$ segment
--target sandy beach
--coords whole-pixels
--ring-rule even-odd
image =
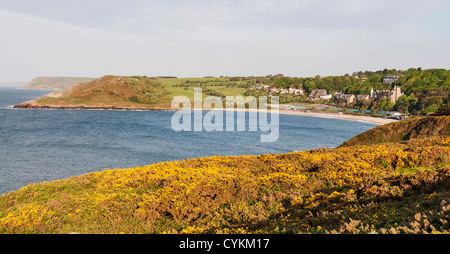
[[[340,113],[335,113],[319,112],[313,111],[307,112],[299,110],[279,110],[279,113],[282,114],[298,115],[305,116],[318,117],[333,118],[349,120],[370,122],[380,124],[385,124],[398,121],[400,120],[393,119],[381,118],[369,116],[352,115],[348,114]]]
[[[357,121],[362,121],[374,123],[382,125],[385,124],[398,121],[400,120],[393,119],[374,117],[370,116],[358,115],[354,115],[337,112],[325,112],[327,111],[321,112],[315,111],[295,110],[279,109],[277,113],[282,114],[295,115],[315,117],[332,118],[348,120]],[[225,108],[223,109],[205,108],[201,109],[205,111],[214,110],[226,110],[224,111],[230,110],[239,111],[243,109],[229,109]],[[244,109],[244,111],[255,111],[259,112],[263,111],[266,112],[270,112],[270,110],[254,109]]]

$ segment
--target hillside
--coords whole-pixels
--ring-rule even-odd
[[[36,77],[30,81],[25,85],[20,87],[19,89],[39,89],[58,90],[65,89],[70,87],[75,84],[84,82],[88,82],[93,80],[96,78],[80,77]]]
[[[358,144],[330,149],[320,149],[282,154],[251,156],[220,156],[158,163],[146,166],[124,169],[104,170],[62,180],[30,185],[19,190],[2,195],[0,199],[0,233],[210,233],[382,233],[450,233],[450,137],[440,135],[448,132],[440,130],[433,131],[434,124],[447,124],[450,116],[442,116],[408,120],[396,123],[394,128],[380,128],[379,132],[389,129],[396,138],[382,144]],[[405,133],[412,133],[402,130],[423,130],[414,135],[415,139],[398,138],[395,130]]]
[[[399,142],[414,139],[425,139],[438,136],[443,137],[450,137],[450,116],[440,116],[436,117],[415,117],[398,122],[391,123],[384,125],[378,126],[370,130],[360,134],[342,144],[342,146],[367,145],[377,144],[389,142]]]
[[[211,95],[220,97],[241,95],[245,93],[245,89],[241,83],[233,81],[229,78],[176,78],[136,76],[117,76],[107,75],[89,82],[79,83],[63,90],[54,92],[32,101],[25,102],[13,107],[16,108],[62,108],[93,109],[168,109],[174,96],[183,95],[193,100],[194,88],[202,88],[203,96],[209,96]]]
[[[154,79],[140,76],[117,76],[107,75],[89,82],[81,83],[76,84],[64,90],[53,92],[35,100],[27,102],[14,106],[16,108],[108,108],[127,108],[136,109],[140,108],[147,109],[168,107],[170,105],[158,105],[161,100],[168,92],[160,83]]]

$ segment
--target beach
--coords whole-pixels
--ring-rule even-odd
[[[324,112],[305,110],[297,110],[279,109],[277,113],[282,114],[295,115],[315,117],[330,118],[349,120],[356,121],[361,121],[374,123],[382,125],[388,123],[400,121],[395,119],[375,117],[366,115],[355,115],[347,114],[339,112],[332,112],[322,111]],[[227,111],[230,110],[239,111],[243,110],[249,112],[253,111],[260,112],[270,112],[270,110],[260,109],[248,109],[230,108],[232,109],[226,108],[220,108],[216,109],[212,108],[203,108],[202,110],[206,111],[213,110],[223,110]],[[195,110],[197,109],[192,109]]]
[[[317,117],[332,118],[343,119],[347,120],[362,121],[375,123],[380,124],[385,124],[398,121],[400,120],[393,119],[374,117],[370,116],[358,115],[344,114],[346,113],[330,112],[331,113],[326,112],[308,111],[306,112],[302,110],[288,110],[280,109],[278,113],[283,114],[297,115],[306,116]]]

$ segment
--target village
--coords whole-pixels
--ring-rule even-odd
[[[399,86],[394,86],[393,90],[374,90],[372,87],[369,94],[346,94],[341,91],[333,91],[331,95],[326,89],[313,89],[306,98],[305,104],[296,102],[287,104],[280,105],[280,108],[292,110],[324,110],[337,111],[351,113],[359,113],[383,115],[386,117],[391,117],[399,119],[401,118],[405,118],[406,116],[396,111],[381,111],[361,110],[349,108],[345,108],[336,107],[336,103],[332,101],[342,101],[344,106],[348,106],[353,103],[357,103],[363,100],[369,101],[370,100],[379,100],[389,98],[390,103],[395,103],[404,94]],[[283,95],[289,94],[293,95],[302,96],[306,94],[302,88],[279,88],[266,85],[264,86],[258,86],[249,89],[254,90],[262,90],[266,92],[271,96],[278,94]],[[391,84],[399,78],[403,76],[400,75],[393,75],[389,76],[383,77],[383,84]],[[366,81],[362,77],[360,81],[361,82]],[[332,98],[336,98],[336,100],[332,100]]]

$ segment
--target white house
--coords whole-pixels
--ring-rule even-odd
[[[294,93],[297,95],[302,94],[303,94],[303,90],[301,89],[295,89]]]
[[[269,90],[274,93],[279,93],[280,91],[281,90],[275,87],[273,87]]]
[[[332,95],[331,94],[328,94],[320,96],[320,99],[327,100],[331,99],[332,97]]]

